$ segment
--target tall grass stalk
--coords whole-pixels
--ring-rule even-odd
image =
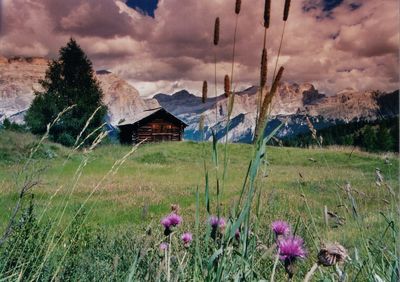
[[[145,139],[139,143],[133,146],[132,149],[121,158],[114,162],[113,166],[110,169],[96,185],[89,194],[79,208],[73,217],[74,219],[81,213],[83,209],[87,204],[89,200],[93,195],[94,193],[98,191],[103,184],[106,179],[109,179],[110,176],[114,176],[130,156],[137,150],[140,145],[146,141]],[[71,246],[70,244],[66,249],[60,261],[57,269],[54,275],[53,274],[53,279],[55,279],[57,275],[61,268],[63,262]],[[73,240],[78,236],[80,229],[83,225],[87,218],[93,208],[94,204],[93,204],[88,211],[79,226],[73,238]],[[63,230],[62,234],[63,236],[71,223]],[[44,258],[43,263],[46,262]],[[49,254],[54,250],[52,249]],[[60,241],[57,241],[56,245]]]
[[[291,0],[285,0],[283,16],[283,21],[284,21],[281,34],[279,46],[276,60],[273,74],[272,79],[272,81],[274,81],[277,68],[281,52],[283,43],[286,26],[287,20],[288,20],[290,4],[291,4]]]
[[[219,43],[220,33],[220,19],[218,16],[215,20],[214,27],[214,35],[213,39],[214,49],[214,80],[215,108],[215,123],[219,122],[218,121],[218,109],[217,111],[218,103],[217,83],[217,54],[216,45],[217,47]]]
[[[16,183],[16,187],[20,186],[19,191],[19,196],[16,204],[13,209],[8,225],[6,227],[4,232],[0,238],[0,247],[12,233],[15,224],[15,220],[17,215],[21,208],[22,202],[29,191],[39,183],[33,180],[34,175],[30,175],[29,177],[23,177],[22,185],[19,184],[19,180],[17,176]],[[37,152],[43,143],[48,137],[51,129],[60,119],[64,114],[73,109],[76,105],[73,105],[66,108],[57,115],[53,122],[49,123],[47,126],[45,134],[42,137],[37,144],[37,145],[32,148],[28,157],[24,164],[19,176],[23,176],[21,175],[30,169],[27,168],[30,166],[34,156]]]
[[[263,98],[263,92],[266,84],[267,76],[267,63],[268,65],[267,56],[266,42],[267,40],[267,32],[270,26],[271,0],[265,0],[264,11],[264,27],[263,44],[261,57],[260,72],[260,86],[259,93],[257,99],[257,107],[255,125],[255,134],[256,136],[256,131],[258,127],[259,117],[259,112],[260,114]],[[255,136],[254,141],[256,138]]]
[[[226,131],[225,136],[224,159],[224,166],[222,180],[222,191],[224,190],[228,164],[228,157],[227,150],[229,138],[230,122],[231,116],[234,106],[235,90],[232,91],[233,88],[234,76],[235,59],[236,49],[237,33],[238,27],[239,15],[241,10],[242,0],[236,0],[235,5],[235,26],[233,38],[232,58],[231,67],[231,73],[230,80],[228,74],[225,78],[225,94],[228,99],[227,102],[227,114]]]
[[[62,201],[61,206],[61,210],[57,213],[56,213],[52,221],[57,222],[52,225],[46,237],[45,241],[50,240],[49,245],[50,247],[53,243],[57,235],[58,229],[61,225],[67,208],[70,204],[71,199],[74,192],[77,186],[82,175],[84,169],[88,163],[89,155],[100,142],[106,137],[106,133],[100,133],[86,151],[82,160],[75,172],[72,178],[72,186],[69,192],[65,196]],[[71,152],[67,158],[63,165],[64,167],[71,156]],[[41,246],[37,246],[37,248],[41,248],[38,252],[42,252],[45,245]],[[39,223],[45,214],[46,208],[42,213],[41,217],[39,219]],[[51,197],[48,202],[47,206],[50,206],[51,202],[54,197]],[[76,216],[75,216],[67,227],[64,231],[65,233]],[[76,147],[81,145],[78,145],[73,148],[72,152],[76,151],[77,149]],[[99,128],[98,128],[93,131],[97,132]],[[34,263],[37,264],[37,258]],[[88,135],[89,137],[93,132]],[[86,136],[85,141],[87,137]]]

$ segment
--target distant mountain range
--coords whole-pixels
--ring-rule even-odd
[[[327,96],[321,93],[310,83],[294,84],[282,83],[272,103],[272,112],[268,130],[282,122],[286,123],[278,133],[279,137],[291,136],[307,132],[306,117],[310,118],[316,129],[320,129],[339,124],[362,120],[367,121],[398,116],[399,92],[383,93],[374,91],[360,92],[353,89],[346,89],[332,96]],[[198,126],[201,114],[205,116],[206,140],[211,138],[211,128],[215,131],[218,138],[223,139],[226,133],[227,99],[223,94],[217,97],[209,98],[205,104],[201,104],[201,98],[194,95],[185,90],[180,91],[172,95],[158,94],[150,99],[143,99],[134,87],[116,75],[104,70],[96,72],[96,76],[99,81],[104,93],[104,103],[109,107],[108,122],[114,128],[122,120],[131,118],[147,109],[162,106],[168,111],[179,117],[189,125],[185,131],[185,138],[191,140],[199,140],[201,136]],[[15,122],[22,123],[24,114],[34,97],[34,90],[41,90],[38,80],[44,78],[47,67],[47,60],[40,58],[9,58],[0,57],[0,121],[7,117]],[[258,87],[251,87],[243,91],[236,93],[231,123],[228,136],[230,141],[239,142],[249,142],[254,132],[258,91]]]
[[[306,116],[310,119],[316,129],[322,129],[334,125],[362,120],[367,121],[397,116],[399,112],[398,107],[399,95],[398,91],[390,93],[370,92],[361,92],[351,89],[343,90],[333,96],[327,96],[319,92],[310,84],[294,84],[282,83],[279,87],[276,97],[273,99],[271,117],[268,130],[270,130],[282,122],[285,124],[278,133],[279,137],[291,136],[309,131],[306,122]],[[160,94],[155,95],[153,99],[157,101],[160,105],[187,122],[189,126],[185,131],[185,138],[189,139],[198,140],[201,136],[198,130],[198,124],[201,114],[206,115],[205,124],[206,128],[213,128],[217,133],[217,137],[223,137],[226,131],[227,99],[224,95],[208,99],[207,103],[202,104],[201,99],[183,90],[172,95]],[[249,142],[254,132],[256,113],[256,106],[259,87],[251,87],[243,91],[236,93],[232,119],[228,136],[231,141],[242,142]],[[212,138],[209,130],[206,135],[206,139]]]

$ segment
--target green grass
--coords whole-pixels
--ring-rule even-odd
[[[107,226],[110,230],[120,226],[128,226],[158,218],[168,211],[170,203],[179,203],[190,215],[194,209],[194,199],[197,186],[202,193],[204,189],[203,149],[206,148],[206,156],[211,156],[211,145],[191,142],[145,144],[125,162],[116,175],[110,176],[90,199],[88,204],[93,205],[93,210],[88,219],[89,223]],[[306,196],[313,211],[320,213],[324,205],[340,212],[336,207],[338,203],[338,193],[342,198],[344,194],[341,188],[348,182],[359,191],[366,194],[361,200],[360,208],[373,212],[387,209],[383,200],[391,201],[386,189],[375,185],[375,168],[380,168],[385,178],[392,187],[398,187],[398,161],[394,158],[390,159],[390,164],[386,164],[383,156],[356,152],[350,157],[348,151],[268,147],[268,175],[262,179],[263,200],[272,190],[275,196],[274,205],[285,205],[288,212],[296,213],[304,208],[303,201],[298,199],[302,193]],[[56,211],[71,189],[73,176],[84,157],[81,152],[76,153],[64,164],[67,159],[66,149],[53,145],[44,146],[57,148],[60,156],[50,159],[42,156],[36,159],[37,165],[45,167],[42,177],[43,182],[34,190],[38,207],[43,207],[56,190],[60,189],[52,201],[49,214]],[[71,208],[67,210],[67,215],[73,213],[74,207],[82,203],[99,181],[109,170],[115,161],[127,153],[131,148],[127,146],[107,145],[96,149],[91,155],[72,197]],[[227,183],[222,194],[223,206],[225,213],[229,212],[230,205],[238,196],[253,149],[252,145],[232,144],[228,146],[228,160]],[[21,166],[18,162],[9,163],[13,158],[9,157],[0,162],[1,203],[0,209],[2,228],[15,201],[17,191],[14,186],[14,176]],[[211,158],[207,164],[210,170],[210,186],[214,187],[215,179]],[[33,137],[28,135],[29,139],[24,139],[24,148],[35,142]],[[9,148],[0,147],[0,152],[11,156]],[[20,144],[15,144],[16,151],[23,155]],[[7,137],[2,136],[0,140],[6,140],[8,146],[12,144]],[[143,208],[147,209],[147,216],[143,218]]]
[[[35,213],[38,218],[45,210],[43,222],[49,222],[61,230],[69,224],[81,205],[87,200],[84,211],[87,215],[85,226],[94,230],[100,228],[113,243],[122,234],[133,231],[138,237],[148,225],[159,233],[161,229],[159,222],[161,217],[169,212],[171,203],[180,204],[184,223],[184,230],[194,230],[196,192],[198,187],[200,194],[200,220],[202,225],[206,220],[205,202],[204,155],[209,173],[212,213],[216,213],[215,169],[211,158],[213,146],[209,143],[180,142],[143,145],[125,161],[116,174],[107,176],[92,196],[93,190],[110,170],[116,160],[120,159],[132,149],[128,146],[104,145],[89,153],[81,151],[71,153],[68,149],[45,141],[32,163],[34,168],[43,168],[40,185],[34,188],[35,200]],[[261,209],[256,221],[258,236],[267,242],[271,241],[269,226],[272,221],[278,219],[288,220],[294,225],[299,222],[298,231],[306,240],[310,255],[316,255],[320,242],[337,241],[345,245],[354,258],[355,250],[366,248],[365,241],[373,240],[384,243],[391,242],[391,237],[385,231],[388,225],[383,216],[395,219],[396,196],[390,195],[389,186],[398,194],[399,165],[397,155],[383,156],[339,148],[325,149],[308,149],[267,147],[268,161],[257,180],[257,185],[261,190]],[[32,147],[38,141],[34,136],[4,131],[0,133],[0,155],[8,156],[0,159],[0,232],[4,229],[18,196],[18,188],[15,181],[23,166],[23,162]],[[244,144],[228,144],[228,167],[225,186],[221,194],[222,214],[227,218],[238,199],[249,162],[253,155],[253,146]],[[342,225],[336,225],[333,219],[329,219],[329,226],[325,225],[323,214],[324,206],[342,218]],[[380,168],[386,182],[379,187],[376,183],[375,168]],[[87,160],[75,187],[74,175]],[[350,195],[343,189],[348,182],[353,189]],[[355,198],[357,217],[354,216],[351,196]],[[65,213],[59,225],[55,224],[61,213]],[[223,145],[217,145],[221,157],[223,156]],[[223,160],[220,159],[219,173],[223,170]],[[271,261],[262,262],[271,269]],[[307,263],[303,272],[310,267]],[[25,170],[22,175],[30,173]]]

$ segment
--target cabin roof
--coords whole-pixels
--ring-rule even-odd
[[[157,107],[159,108],[149,109],[144,111],[134,116],[133,118],[125,120],[117,125],[118,127],[128,125],[133,125],[140,121],[141,121],[159,112],[164,112],[169,115],[171,116],[181,123],[185,125],[185,127],[188,126],[186,123],[174,115],[163,108],[161,107]]]

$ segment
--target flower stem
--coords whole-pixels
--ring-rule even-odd
[[[306,275],[304,281],[305,282],[307,282],[311,280],[311,278],[317,269],[318,269],[319,265],[318,263],[315,263],[310,270]]]
[[[275,261],[273,267],[272,273],[271,275],[270,282],[274,282],[275,281],[274,278],[276,270],[277,265],[279,260],[279,251],[276,256]]]

